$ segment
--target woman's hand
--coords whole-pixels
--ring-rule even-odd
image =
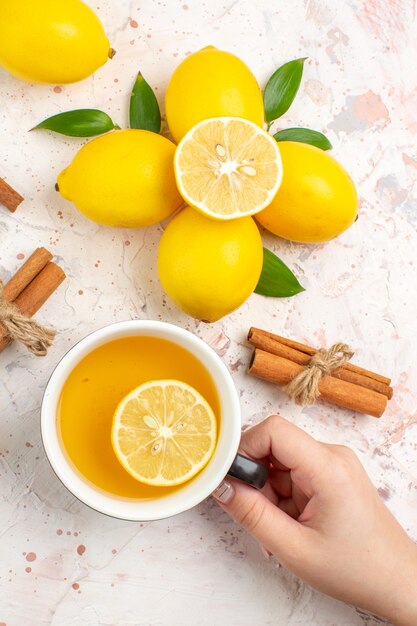
[[[222,483],[213,495],[230,515],[275,556],[282,565],[321,591],[349,603],[381,615],[399,626],[417,626],[417,548],[382,502],[355,454],[347,447],[318,442],[303,431],[279,416],[273,416],[243,433],[240,452],[254,459],[263,460],[270,468],[268,482],[260,492],[239,481],[228,479]]]

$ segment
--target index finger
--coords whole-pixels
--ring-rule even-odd
[[[243,432],[241,440],[241,449],[243,453],[255,459],[263,459],[272,455],[279,463],[291,470],[293,480],[304,489],[313,483],[320,482],[320,477],[324,477],[325,473],[329,471],[328,453],[325,447],[304,431],[278,415],[273,415],[257,425]]]

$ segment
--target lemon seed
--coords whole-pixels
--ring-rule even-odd
[[[152,417],[148,415],[144,415],[146,416],[143,416],[143,420],[146,425],[147,426],[152,429],[158,429],[158,424],[156,420]]]
[[[245,166],[242,167],[240,171],[245,174],[249,176],[256,176],[256,169],[250,166],[245,165]]]
[[[158,443],[156,444],[152,447],[152,451],[151,449],[153,455],[157,454],[159,451],[161,447],[162,446]]]

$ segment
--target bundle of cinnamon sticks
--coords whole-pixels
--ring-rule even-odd
[[[52,255],[49,251],[42,247],[37,249],[33,253],[4,287],[3,290],[3,299],[7,302],[13,302],[18,308],[21,313],[30,317],[37,312],[66,277],[64,272],[58,265],[51,261]],[[12,340],[4,325],[0,323],[0,353]]]
[[[327,401],[348,409],[378,417],[382,415],[393,392],[390,379],[347,362],[341,367],[332,371],[330,375],[323,376],[319,383],[320,397]],[[248,373],[256,377],[281,385],[286,385],[296,377],[309,363],[312,357],[318,350],[303,344],[267,331],[251,327],[248,334],[248,340],[255,348],[248,369]]]

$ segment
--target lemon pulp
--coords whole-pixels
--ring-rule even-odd
[[[282,167],[279,149],[275,140],[255,124],[240,118],[223,117],[210,119],[199,123],[182,139],[175,153],[174,165],[178,188],[185,201],[211,218],[226,220],[256,214],[270,204],[279,189],[282,177]]]
[[[158,380],[145,383],[132,391],[118,405],[113,419],[112,430],[112,443],[116,456],[124,468],[137,480],[147,484],[158,486],[172,486],[186,482],[203,469],[210,459],[215,449],[217,428],[215,416],[210,406],[197,390],[185,383],[175,380]]]

